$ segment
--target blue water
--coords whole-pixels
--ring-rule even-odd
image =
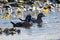
[[[30,29],[19,28],[21,30],[21,33],[20,36],[14,36],[19,38],[17,38],[19,40],[20,37],[22,38],[22,37],[25,37],[25,35],[29,35],[32,36],[34,38],[34,36],[39,36],[39,35],[54,35],[54,34],[57,35],[58,37],[60,37],[58,34],[60,34],[60,31],[59,30],[60,30],[60,12],[59,11],[56,11],[56,12],[51,12],[52,13],[46,14],[46,17],[42,18],[43,19],[43,24],[42,27],[41,27],[40,28],[37,26],[37,24],[33,24],[33,26]],[[19,22],[19,20],[18,19],[3,20],[0,18],[0,27],[3,27],[4,28],[4,27],[8,27],[9,28],[9,27],[13,27],[13,25],[10,23],[10,21],[14,21],[16,23],[16,22]],[[51,40],[54,40],[54,39],[51,39]],[[58,38],[57,40],[59,40]],[[24,38],[22,39],[23,40]],[[32,35],[33,35],[33,36]],[[48,37],[48,36],[47,36]],[[28,37],[29,38],[29,37]],[[32,39],[32,38],[31,38]],[[30,39],[29,39],[30,40]]]

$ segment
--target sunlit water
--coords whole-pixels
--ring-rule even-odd
[[[18,28],[22,31],[21,32],[18,36],[18,34],[12,35],[14,36],[11,35],[7,36],[3,34],[4,35],[0,35],[0,40],[6,40],[4,39],[9,40],[60,40],[60,12],[56,10],[55,12],[51,12],[48,14],[45,15],[47,16],[41,19],[43,19],[43,23],[42,27],[39,28],[37,25],[38,24],[33,24],[33,25],[30,29],[20,28]],[[6,27],[10,28],[8,27],[13,27],[11,23],[9,23],[13,20],[5,20],[0,19],[0,27],[5,28]],[[20,21],[18,19],[14,19],[13,21],[16,22]]]

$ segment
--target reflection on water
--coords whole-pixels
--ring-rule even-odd
[[[22,38],[22,37],[25,37],[25,36],[28,37],[27,35],[30,35],[31,37],[40,36],[41,37],[43,34],[45,38],[45,34],[47,38],[51,36],[55,37],[55,35],[57,35],[56,37],[60,37],[59,35],[60,35],[60,31],[59,31],[60,30],[60,12],[57,11],[57,12],[54,13],[54,12],[51,12],[51,14],[47,14],[46,17],[42,18],[43,19],[43,22],[42,25],[38,27],[37,24],[33,24],[33,26],[30,29],[25,29],[25,28],[17,28],[21,30],[21,34],[17,36],[17,34],[13,36],[17,36],[19,39],[20,37]],[[11,19],[11,20],[0,20],[0,27],[3,27],[4,28],[4,27],[8,27],[9,28],[9,27],[12,27],[12,24],[10,23],[10,21],[13,21],[16,22],[19,21],[18,19]],[[57,40],[60,40],[60,39],[57,39]],[[41,26],[43,26],[41,27]],[[58,34],[59,34],[59,35]],[[54,35],[54,36],[53,35]],[[51,39],[52,40],[52,39]],[[53,40],[54,40],[54,39]]]

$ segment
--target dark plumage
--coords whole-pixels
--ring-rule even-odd
[[[11,21],[11,22],[13,25],[13,27],[22,27],[24,25],[20,22],[16,23],[16,24]]]
[[[31,15],[26,15],[28,16],[24,19],[26,20],[23,20],[19,18],[21,21],[25,21],[23,23],[21,22],[16,23],[16,24],[12,22],[11,22],[13,25],[13,27],[22,27],[29,28],[31,26],[30,21],[34,22],[32,23],[37,23],[39,26],[42,22],[42,17],[46,17],[45,16],[43,13],[39,13],[37,17],[37,19],[31,18]]]
[[[11,22],[13,25],[13,27],[23,27],[27,28],[30,27],[31,24],[29,23],[31,20],[31,15],[27,15],[25,19],[26,20],[23,20],[19,18],[21,21],[25,21],[22,23],[23,22],[19,22],[15,24],[16,23]]]
[[[44,21],[42,21],[42,17],[44,17],[46,16],[42,13],[40,13],[37,15],[37,19],[32,18],[32,22],[35,23],[37,23],[39,27],[39,24],[41,27],[41,23]]]

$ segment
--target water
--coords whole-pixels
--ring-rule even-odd
[[[59,40],[60,38],[60,12],[56,10],[56,12],[52,12],[48,14],[45,15],[47,16],[41,19],[43,19],[43,23],[42,27],[38,28],[40,27],[37,27],[37,24],[35,24],[29,29],[21,28],[17,28],[21,30],[21,34],[17,35],[19,34],[15,34],[14,36],[11,35],[7,36],[3,34],[2,36],[1,34],[0,40],[6,40],[4,39],[8,40],[12,39],[10,40]],[[12,27],[13,27],[11,23],[9,22],[13,20],[0,20],[0,27],[4,28],[5,27],[9,27],[7,28]],[[15,22],[20,21],[17,19],[15,20],[13,21]]]

